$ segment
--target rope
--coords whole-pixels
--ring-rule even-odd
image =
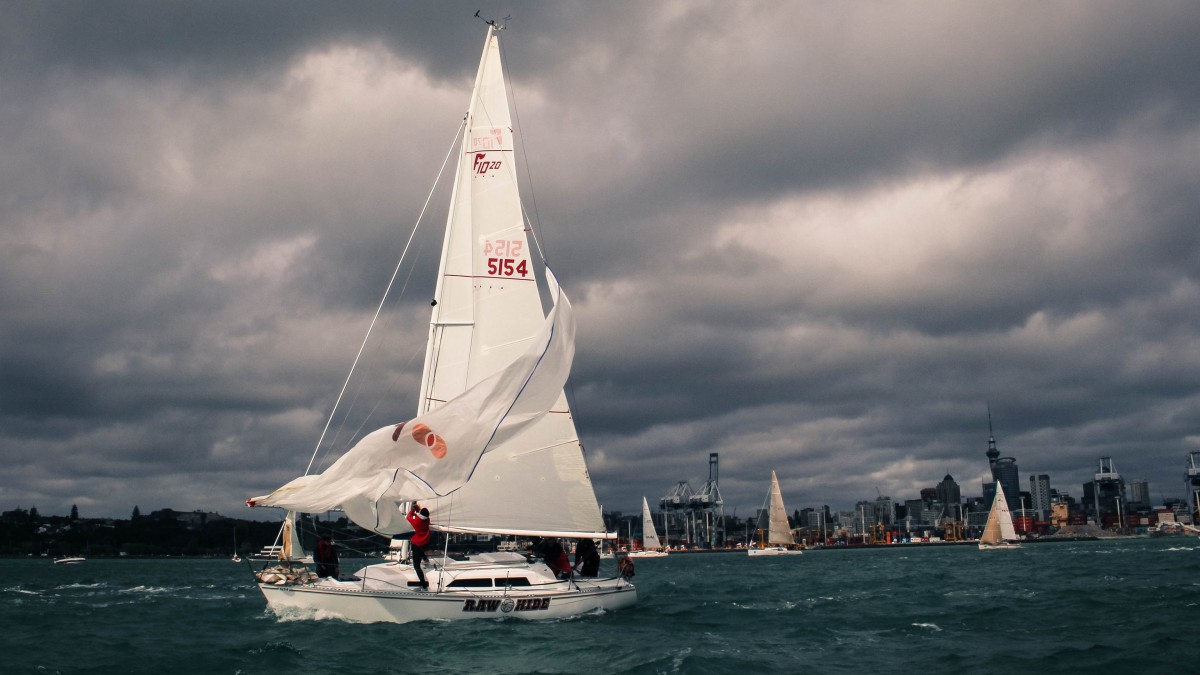
[[[320,436],[304,475],[309,474],[339,406],[365,349],[372,331],[377,322],[391,290],[397,278],[408,251],[411,246],[416,233],[448,164],[466,122],[465,116],[457,131],[433,185],[428,195],[401,254],[364,338]]]

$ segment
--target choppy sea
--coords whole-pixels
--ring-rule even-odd
[[[508,619],[392,624],[352,624],[337,620],[280,620],[267,611],[245,565],[216,559],[91,559],[79,565],[55,565],[48,559],[0,559],[0,673],[25,673],[729,673],[1191,673],[1200,668],[1200,540],[1184,537],[1025,545],[1021,550],[981,552],[970,546],[896,546],[885,549],[810,551],[801,556],[751,559],[743,553],[700,553],[637,561],[638,605],[633,609],[560,621],[530,622]],[[602,575],[616,565],[605,560]]]

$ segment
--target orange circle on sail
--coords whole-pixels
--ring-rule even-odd
[[[443,459],[447,453],[448,449],[444,439],[433,433],[431,429],[425,424],[419,423],[413,427],[411,434],[414,439],[430,448],[430,453],[437,459]]]
[[[431,454],[437,459],[443,459],[447,453],[448,448],[444,440],[439,436],[431,434],[426,443],[430,447]]]
[[[418,423],[412,428],[411,433],[413,439],[420,443],[428,445],[427,440],[428,435],[432,434],[432,430],[426,425],[422,423]]]

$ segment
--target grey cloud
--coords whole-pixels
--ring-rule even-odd
[[[771,468],[779,470],[790,509],[824,502],[841,509],[879,489],[901,499],[951,473],[973,494],[986,473],[986,404],[992,405],[1002,451],[1074,495],[1102,453],[1167,496],[1181,495],[1180,466],[1197,441],[1197,212],[1198,11],[1188,4],[1036,3],[859,4],[661,3],[642,6],[584,3],[483,3],[484,15],[515,16],[505,39],[531,182],[524,187],[550,258],[579,311],[580,333],[572,395],[601,502],[632,511],[641,495],[660,497],[678,480],[703,481],[708,452],[721,452],[725,500],[743,514],[759,506]],[[162,506],[230,510],[302,470],[463,109],[483,32],[472,11],[437,3],[114,3],[17,3],[0,20],[0,85],[7,93],[0,111],[0,459],[13,469],[0,483],[4,504],[64,513],[74,499],[110,516]],[[335,422],[336,446],[411,411],[446,195],[438,194],[416,243],[421,257],[400,273],[405,297],[390,305],[350,419]]]

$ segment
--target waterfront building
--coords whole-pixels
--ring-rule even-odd
[[[1131,509],[1135,503],[1138,508],[1149,508],[1151,504],[1148,481],[1143,480],[1135,480],[1130,483],[1130,499]]]
[[[961,494],[960,487],[954,480],[950,474],[946,474],[942,481],[936,485],[935,490],[937,501],[950,508],[951,513],[946,514],[952,516],[957,516],[957,507],[961,502]]]
[[[835,521],[836,525],[836,529],[854,533],[858,532],[857,528],[859,515],[857,510],[855,511],[841,511],[837,512]]]
[[[858,501],[855,506],[854,532],[860,535],[865,534],[868,528],[879,522],[877,518],[875,508],[877,503],[869,501]]]
[[[893,500],[888,496],[879,495],[873,504],[875,518],[875,522],[886,525],[891,525],[895,523],[895,508]]]
[[[913,525],[929,524],[924,519],[922,514],[926,509],[926,502],[921,499],[909,499],[904,502],[905,519]]]
[[[1030,506],[1034,511],[1038,512],[1038,520],[1045,520],[1050,512],[1051,500],[1050,477],[1046,474],[1038,474],[1036,475],[1030,475],[1030,491],[1031,499]]]
[[[924,509],[919,513],[920,517],[920,521],[922,525],[936,525],[942,517],[947,514],[944,506],[935,502],[933,505]]]
[[[1051,504],[1050,517],[1051,527],[1056,528],[1065,527],[1069,521],[1069,505],[1064,501]]]
[[[930,488],[922,488],[920,492],[920,499],[924,502],[927,507],[932,507],[932,505],[939,501],[937,494],[936,487],[932,487]]]

